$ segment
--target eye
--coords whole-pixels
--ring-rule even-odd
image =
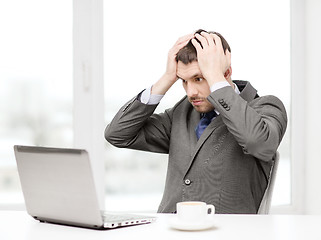
[[[186,84],[188,82],[186,80],[182,79],[181,79],[183,84]]]
[[[194,79],[196,80],[194,81],[199,82],[204,80],[204,79],[200,77]]]

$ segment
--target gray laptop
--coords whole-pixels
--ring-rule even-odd
[[[100,210],[91,166],[89,156],[86,150],[80,149],[53,148],[15,145],[14,149],[21,185],[27,210],[30,215],[41,222],[46,222],[83,227],[101,229],[107,229],[153,222],[157,218],[144,216],[127,214],[111,214],[105,213]]]

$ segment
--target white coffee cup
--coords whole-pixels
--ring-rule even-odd
[[[191,224],[195,223],[196,224],[200,224],[212,219],[213,216],[215,212],[215,208],[213,205],[209,205],[204,202],[198,201],[187,201],[185,202],[180,202],[176,204],[177,210],[177,217],[180,222]]]

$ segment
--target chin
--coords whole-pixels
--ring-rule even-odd
[[[198,107],[194,107],[195,110],[200,113],[206,113],[212,111],[213,109],[204,108]]]

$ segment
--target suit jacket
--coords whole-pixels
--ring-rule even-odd
[[[216,207],[216,213],[257,213],[262,198],[266,188],[273,158],[285,132],[287,123],[286,111],[281,101],[274,96],[268,96],[258,97],[256,90],[247,81],[234,81],[240,89],[240,95],[236,94],[233,88],[229,87],[222,88],[210,94],[208,98],[220,115],[213,120],[203,133],[198,141],[194,130],[200,119],[200,115],[193,107],[186,96],[173,107],[160,114],[153,114],[157,105],[146,105],[142,103],[135,97],[122,107],[110,124],[106,127],[105,134],[107,141],[117,147],[134,149],[169,154],[168,168],[164,193],[158,212],[165,213],[176,212],[176,202],[193,200],[203,201]]]

